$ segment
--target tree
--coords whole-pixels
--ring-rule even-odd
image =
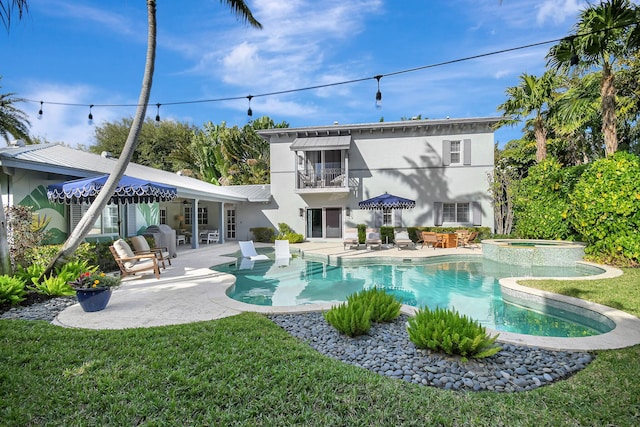
[[[507,88],[506,92],[508,99],[497,108],[503,111],[504,118],[497,126],[512,125],[520,122],[528,117],[533,116],[531,120],[536,142],[536,161],[540,162],[546,158],[547,138],[548,131],[545,122],[558,88],[558,80],[554,73],[546,71],[541,78],[524,73],[520,77],[520,85]]]
[[[145,66],[141,90],[135,115],[121,155],[103,188],[95,200],[70,234],[60,250],[54,257],[42,274],[41,278],[50,275],[57,263],[61,261],[74,252],[86,236],[113,194],[129,163],[138,144],[138,137],[143,125],[152,84],[154,70],[156,49],[156,0],[147,0],[148,28],[148,41]],[[245,2],[240,0],[226,0],[225,2],[235,13],[239,18],[257,28],[261,28],[261,24],[254,18]]]
[[[31,141],[28,128],[30,127],[30,123],[26,114],[21,110],[15,107],[15,104],[24,101],[22,99],[13,97],[14,93],[9,93],[5,94],[0,94],[0,136],[9,144],[9,135],[16,139],[21,139],[28,143],[32,142]]]
[[[165,120],[158,124],[148,117],[143,124],[139,137],[137,148],[131,159],[134,163],[168,171],[176,172],[186,167],[186,163],[175,154],[179,147],[190,142],[195,127],[188,124]],[[125,118],[120,121],[107,123],[96,127],[95,132],[96,143],[89,148],[91,152],[99,154],[105,151],[109,152],[116,158],[121,155],[125,140],[132,123],[132,118]]]
[[[602,132],[604,139],[606,155],[610,156],[618,150],[618,144],[616,126],[616,99],[615,74],[619,67],[619,60],[637,49],[639,42],[637,35],[638,27],[638,8],[627,0],[606,0],[597,5],[591,6],[582,11],[578,22],[575,27],[575,34],[569,36],[551,48],[547,56],[547,61],[549,65],[568,74],[572,66],[576,65],[576,71],[582,73],[590,72],[595,68],[602,70],[600,86],[602,125]]]
[[[6,219],[4,209],[4,205],[0,209],[0,274],[11,274],[11,268]],[[0,1],[0,18],[8,32],[10,28],[11,17],[15,10],[17,10],[18,18],[21,19],[24,13],[28,13],[28,5],[26,0],[13,0],[9,1]],[[4,99],[0,104],[0,114],[3,114],[4,108]],[[14,131],[18,132],[15,128]]]
[[[11,22],[11,16],[15,10],[16,11],[20,20],[22,16],[28,12],[28,5],[26,0],[12,0],[5,2],[0,0],[0,19],[3,23],[8,32],[9,31]]]

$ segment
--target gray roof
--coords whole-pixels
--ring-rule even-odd
[[[479,130],[485,132],[493,132],[493,126],[501,120],[501,117],[481,117],[477,118],[451,118],[441,119],[411,120],[388,122],[379,122],[364,124],[339,124],[320,126],[293,128],[278,128],[262,130],[258,130],[257,133],[266,140],[270,140],[272,136],[281,137],[286,136],[299,138],[316,137],[325,137],[345,135],[354,135],[375,132],[388,132],[402,131],[414,129],[445,129],[449,128],[453,129],[466,128]]]
[[[6,147],[0,148],[0,164],[4,168],[26,169],[81,178],[104,174],[113,172],[118,159],[103,156],[75,149],[58,144],[41,144],[22,147]],[[129,176],[151,180],[159,183],[173,186],[177,188],[177,197],[222,202],[265,201],[270,200],[270,185],[250,186],[218,186],[189,177],[133,163],[129,163],[125,173]]]

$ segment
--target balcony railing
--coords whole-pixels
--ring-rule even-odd
[[[317,172],[312,170],[306,171],[298,171],[298,189],[321,189],[325,188],[329,189],[334,188],[347,188],[348,186],[346,180],[346,170],[342,168],[324,168]]]

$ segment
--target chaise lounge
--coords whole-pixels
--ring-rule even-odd
[[[154,253],[135,255],[128,244],[123,239],[119,239],[112,244],[109,248],[115,260],[121,271],[121,276],[124,277],[148,271],[153,271],[156,279],[160,279],[160,272],[158,264],[158,259]]]
[[[396,245],[399,251],[403,247],[408,248],[415,247],[414,242],[409,238],[408,231],[403,229],[394,231],[394,240]]]
[[[358,234],[357,230],[353,229],[346,229],[345,232],[343,240],[343,244],[345,251],[348,247],[350,249],[354,247],[359,249],[359,241]]]
[[[368,230],[367,231],[367,235],[365,243],[366,247],[370,249],[374,247],[378,247],[378,249],[382,249],[382,242],[379,231],[374,230],[370,229]]]

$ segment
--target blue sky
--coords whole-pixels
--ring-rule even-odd
[[[365,81],[273,96],[257,96],[250,100],[254,118],[267,115],[277,122],[287,121],[292,127],[371,122],[388,121],[419,115],[429,119],[498,116],[497,106],[505,100],[505,88],[516,85],[521,73],[542,74],[550,44],[439,66],[427,66],[560,38],[569,34],[586,2],[579,0],[323,0],[251,0],[247,2],[264,29],[257,30],[241,23],[218,0],[191,0],[187,2],[159,1],[157,12],[157,57],[148,117],[156,117],[156,103],[162,103],[159,116],[200,126],[209,121],[241,126],[247,123],[248,96],[362,79]],[[74,146],[94,144],[94,127],[87,124],[90,103],[96,125],[134,115],[135,107],[107,107],[103,104],[137,104],[144,66],[147,35],[146,1],[120,0],[105,2],[78,0],[30,0],[28,16],[21,21],[13,20],[10,32],[0,31],[0,50],[2,54],[0,91],[35,101],[19,105],[30,116],[32,135]],[[501,145],[520,135],[520,126],[496,131],[496,139]],[[395,74],[381,78],[382,108],[375,108],[376,82],[373,75]],[[172,105],[163,104],[240,97],[236,100]],[[36,119],[40,101],[44,101],[42,121]],[[419,67],[429,67],[417,71],[401,72]]]

